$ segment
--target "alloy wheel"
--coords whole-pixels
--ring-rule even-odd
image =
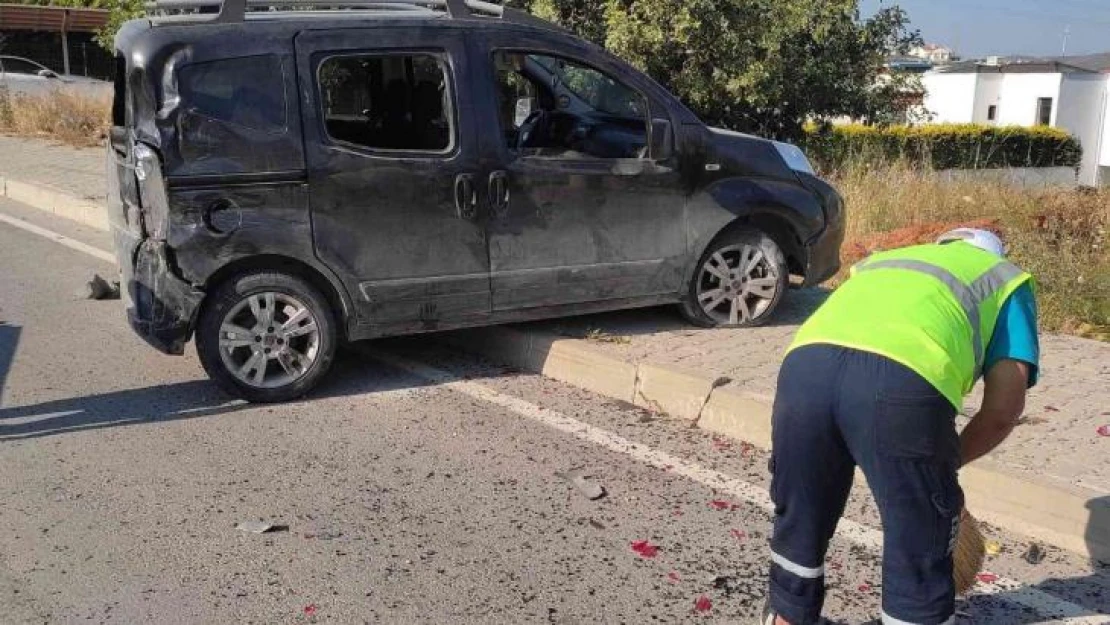
[[[280,292],[263,292],[248,296],[231,308],[222,320],[219,332],[219,353],[225,367],[240,382],[256,388],[276,388],[291,384],[306,375],[320,353],[320,330],[318,322],[311,310],[299,299]]]
[[[723,247],[707,257],[699,273],[697,291],[697,301],[703,312],[720,325],[741,325],[749,323],[766,313],[775,300],[781,282],[777,268],[757,246],[744,244]]]

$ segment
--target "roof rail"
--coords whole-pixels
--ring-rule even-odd
[[[154,0],[145,4],[148,13],[164,15],[193,15],[215,14],[205,22],[232,23],[245,21],[247,14],[270,17],[275,13],[286,15],[307,12],[317,15],[322,11],[412,11],[418,13],[435,13],[444,12],[452,18],[462,18],[472,16],[501,17],[505,13],[502,5],[480,0]]]

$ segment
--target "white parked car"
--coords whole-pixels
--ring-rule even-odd
[[[56,90],[110,97],[113,85],[109,82],[81,76],[61,75],[40,64],[25,58],[0,55],[0,87],[6,87],[11,95],[40,95]]]

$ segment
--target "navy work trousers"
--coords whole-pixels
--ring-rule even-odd
[[[788,355],[781,368],[773,413],[772,498],[775,504],[774,532],[771,544],[770,601],[774,610],[795,625],[818,623],[825,595],[824,562],[828,545],[846,505],[856,465],[862,469],[880,512],[884,535],[882,584],[884,624],[938,625],[954,621],[954,590],[952,556],[964,496],[958,484],[959,445],[954,423],[956,412],[951,403],[923,378],[905,366],[875,354],[828,345],[799,347]]]

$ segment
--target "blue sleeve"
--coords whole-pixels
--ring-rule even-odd
[[[1034,292],[1031,284],[1027,283],[1013,293],[1006,301],[1001,309],[994,333],[988,346],[984,363],[984,371],[989,371],[998,361],[1006,359],[1021,361],[1030,365],[1029,388],[1035,386],[1039,377],[1039,343],[1037,331],[1037,308]]]

